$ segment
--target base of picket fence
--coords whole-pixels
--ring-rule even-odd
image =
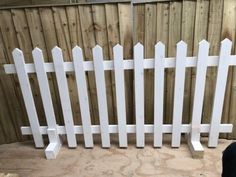
[[[57,156],[59,152],[61,147],[61,143],[50,143],[47,147],[45,151],[45,155],[47,159],[56,159]]]
[[[200,141],[191,141],[190,134],[186,134],[187,141],[190,152],[191,152],[192,158],[197,159],[202,159],[204,156],[204,149]]]

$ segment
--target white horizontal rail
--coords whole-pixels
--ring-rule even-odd
[[[197,65],[197,57],[186,57],[185,67],[196,67]],[[218,56],[209,56],[207,60],[207,66],[218,66],[219,58]],[[174,57],[170,57],[172,58],[165,58],[165,68],[175,68],[176,65],[176,61]],[[154,68],[154,61],[153,57],[148,59],[144,59],[143,63],[144,65],[144,69],[150,69]],[[11,74],[16,73],[16,70],[14,64],[4,64],[4,69],[7,74]],[[134,68],[134,64],[133,60],[129,59],[123,61],[124,70],[130,70]],[[85,61],[83,62],[84,66],[84,70],[87,71],[92,71],[94,70],[94,66],[93,61]],[[104,70],[114,70],[114,64],[113,60],[109,60],[111,61],[103,61],[104,65]],[[70,72],[74,71],[74,67],[73,62],[64,62],[64,68],[65,72]],[[29,63],[24,65],[27,73],[36,73],[35,68],[33,63]],[[55,72],[54,66],[53,63],[44,63],[46,72]],[[233,66],[236,65],[236,55],[231,55],[229,61],[229,65]]]
[[[233,125],[231,124],[221,124],[220,127],[220,132],[223,133],[228,133],[232,132]],[[181,127],[181,133],[190,133],[191,129],[191,124],[182,124]],[[145,124],[144,127],[144,133],[153,133],[154,131],[154,125],[150,124]],[[162,132],[165,133],[172,133],[172,124],[164,124],[162,127]],[[203,133],[208,133],[210,130],[210,124],[201,124],[200,128],[200,132]],[[31,135],[32,133],[31,128],[28,126],[22,126],[21,129],[23,135]],[[94,134],[100,134],[101,132],[100,125],[92,125],[91,127],[93,135]],[[136,125],[126,125],[127,134],[128,133],[136,133]],[[109,125],[109,133],[113,134],[118,133],[118,125]],[[75,134],[83,134],[83,127],[80,125],[76,125],[74,126]],[[65,126],[58,126],[57,129],[58,134],[66,134],[66,131]],[[46,135],[47,133],[47,126],[40,126],[40,131],[42,135]]]

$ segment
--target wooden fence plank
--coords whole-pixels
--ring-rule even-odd
[[[102,47],[103,50],[104,60],[112,59],[109,57],[108,38],[106,25],[106,21],[105,6],[103,5],[92,5],[93,15],[93,21],[95,25],[94,28],[96,44],[97,44]],[[108,106],[108,115],[110,124],[115,124],[117,121],[114,111],[113,93],[113,89],[111,83],[112,83],[111,72],[106,72],[105,74],[106,86],[106,90]]]
[[[83,128],[84,137],[85,147],[93,147],[93,138],[91,130],[91,119],[89,105],[89,101],[87,87],[86,74],[83,65],[83,56],[81,48],[80,49],[77,45],[75,48],[74,46],[72,53],[73,57],[73,61],[75,70],[76,81],[77,87],[77,91],[79,94],[79,100],[80,104],[81,116]]]
[[[174,94],[173,121],[172,143],[172,147],[178,147],[180,146],[181,134],[181,130],[180,130],[182,122],[183,110],[184,93],[185,75],[185,65],[187,53],[187,44],[182,41],[181,41],[177,44],[176,55],[176,60],[175,77]]]
[[[135,108],[136,128],[136,146],[139,147],[144,147],[145,143],[144,128],[144,85],[144,71],[143,64],[144,56],[143,45],[142,45],[139,43],[134,46],[134,78],[135,98]]]
[[[62,49],[64,58],[65,58],[65,61],[71,61],[72,59],[71,45],[70,40],[69,31],[68,22],[65,9],[64,7],[53,7],[53,14],[55,25],[56,32],[58,41],[58,46]],[[75,76],[72,74],[67,73],[67,77],[70,94],[72,108],[74,123],[77,124],[81,124],[80,110],[78,105],[79,105],[76,89],[75,80]]]
[[[52,51],[54,67],[55,67],[55,73],[56,75],[59,92],[60,97],[65,126],[66,128],[66,133],[67,137],[68,145],[70,148],[75,148],[77,145],[74,127],[73,117],[71,108],[71,104],[70,99],[68,85],[65,72],[64,69],[63,60],[63,56],[62,51],[60,48],[56,47],[54,47]]]
[[[154,147],[160,147],[162,146],[163,134],[162,128],[163,126],[163,122],[164,116],[163,118],[164,104],[164,96],[165,72],[164,68],[165,46],[163,43],[159,42],[155,45],[155,74],[154,79],[155,77],[154,84],[155,84],[154,87]]]
[[[209,13],[208,30],[207,39],[210,44],[210,49],[209,54],[212,55],[218,55],[219,47],[221,37],[221,24],[223,8],[223,0],[217,0],[215,1],[210,1]],[[204,105],[203,114],[204,115],[203,122],[208,123],[210,122],[211,113],[213,101],[214,93],[211,89],[215,87],[216,79],[216,75],[217,71],[216,68],[209,68],[207,72],[206,88],[205,93]]]
[[[229,67],[228,79],[227,84],[225,98],[223,112],[222,118],[222,122],[228,122],[233,124],[234,128],[232,134],[229,134],[228,138],[231,139],[236,137],[236,121],[235,116],[236,118],[236,112],[235,108],[236,104],[236,94],[235,90],[236,84],[236,71],[235,67]],[[222,36],[221,38],[222,40],[226,38],[230,39],[232,42],[233,47],[232,48],[232,53],[235,54],[235,29],[236,25],[235,20],[234,21],[236,15],[235,11],[236,5],[236,1],[230,0],[224,0],[224,6],[222,24]],[[226,137],[225,135],[224,138]]]
[[[210,130],[209,135],[208,147],[216,147],[218,143],[219,133],[219,129],[221,121],[222,112],[223,108],[224,98],[228,73],[228,67],[231,50],[232,46],[232,42],[230,40],[226,39],[221,42],[221,46],[219,58],[219,63],[217,73],[216,85],[215,89],[213,105],[212,111],[211,122]]]
[[[170,2],[169,15],[169,29],[168,48],[168,56],[174,56],[176,52],[176,43],[180,41],[181,37],[181,16],[182,6],[181,2]],[[169,123],[171,122],[173,113],[173,100],[174,80],[174,70],[172,69],[168,69],[166,74],[167,78],[166,87],[167,88],[166,93],[166,122]]]
[[[133,32],[132,26],[133,21],[132,16],[131,7],[129,3],[118,3],[119,23],[120,43],[124,48],[124,59],[132,58],[133,54],[133,36],[132,32]],[[134,96],[133,89],[134,91],[133,84],[133,72],[131,71],[126,71],[125,74],[126,101],[126,109],[127,113],[128,123],[133,123],[135,122],[134,113]]]
[[[127,147],[127,140],[126,121],[126,114],[125,95],[125,89],[124,82],[125,84],[124,76],[123,57],[123,47],[119,45],[116,45],[113,50],[114,50],[114,64],[116,88],[116,92],[117,110],[118,125],[119,131],[119,146],[122,147]]]
[[[188,56],[192,56],[193,54],[194,33],[194,27],[196,8],[196,3],[197,2],[193,1],[184,0],[182,6],[182,16],[181,39],[187,43],[188,44],[187,55]],[[191,68],[187,68],[186,71],[184,99],[183,114],[183,123],[188,123],[190,122],[190,118],[191,112],[190,114],[191,98]]]
[[[145,58],[150,58],[154,57],[154,48],[156,41],[156,27],[157,29],[156,22],[156,3],[151,3],[153,4],[145,4],[145,26],[149,28],[145,28],[145,39],[144,48]],[[154,81],[153,83],[154,77],[154,71],[152,70],[148,70],[146,71],[145,72],[145,79],[144,77],[145,85],[145,123],[149,124],[155,122],[153,121],[154,113],[154,106],[153,108],[154,102],[154,94],[153,96],[154,90]]]
[[[145,27],[145,5],[143,4],[135,4],[133,7],[133,18],[134,20],[133,29],[134,27],[133,31],[134,35],[133,33],[133,40],[134,45],[138,43],[139,42],[143,44],[144,44]]]
[[[104,68],[103,61],[103,52],[101,47],[97,45],[94,49],[93,47],[94,68],[96,82],[96,86],[98,99],[99,117],[101,130],[102,146],[102,147],[107,148],[111,147],[110,146],[110,145],[109,124],[108,119],[107,100],[106,93]]]
[[[40,127],[37,114],[35,105],[32,93],[28,76],[25,69],[25,63],[23,54],[21,50],[17,49],[15,49],[12,54],[13,54],[13,57],[17,73],[20,84],[21,89],[23,96],[29,120],[35,144],[35,146],[39,148],[44,147],[44,144],[42,136],[40,132]]]
[[[28,62],[32,62],[32,54],[31,54],[33,47],[32,49],[32,44],[29,31],[28,25],[26,19],[25,11],[21,9],[13,9],[15,10],[11,10],[12,14],[12,17],[17,36],[17,38],[19,45],[20,48],[23,52],[25,56],[25,61]],[[37,109],[40,123],[44,124],[46,123],[45,118],[42,101],[40,97],[38,96],[40,93],[37,81],[36,76],[31,76],[30,74],[29,79],[30,77],[30,82],[32,87],[32,91],[35,102],[36,108]]]
[[[93,27],[92,11],[91,7],[88,5],[80,5],[78,8],[80,18],[83,42],[84,50],[83,49],[85,60],[92,60],[92,49],[95,45],[94,26]],[[97,97],[95,81],[94,73],[88,72],[88,77],[89,89],[90,97],[92,108],[91,116],[92,118],[92,123],[95,124],[99,124],[99,120],[97,116],[98,114],[99,116],[98,110]]]
[[[105,11],[106,17],[105,15],[106,21],[106,25],[108,42],[109,58],[114,60],[113,47],[121,42],[118,40],[120,39],[119,34],[119,21],[118,12],[118,8],[117,4],[105,4]],[[111,83],[110,83],[112,87],[113,103],[114,116],[115,120],[117,120],[117,116],[116,109],[117,111],[116,98],[115,79],[114,72],[111,72]]]
[[[27,23],[31,25],[29,25],[29,30],[33,48],[38,47],[43,51],[43,55],[45,60],[48,62],[53,61],[49,58],[51,57],[48,54],[48,50],[47,52],[46,47],[43,30],[39,13],[39,10],[36,8],[31,8],[29,9],[25,9]],[[55,79],[52,74],[48,74],[49,85],[50,87],[50,91],[52,98],[53,106],[55,110],[55,115],[57,119],[58,123],[62,123],[62,120],[60,120],[60,115],[58,114],[61,114],[60,109],[59,96],[56,87],[56,83]]]

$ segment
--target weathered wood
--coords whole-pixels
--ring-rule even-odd
[[[94,26],[93,27],[92,11],[91,6],[87,5],[83,5],[78,7],[80,17],[81,27],[83,41],[84,51],[83,49],[85,60],[92,60],[92,49],[95,45]],[[90,94],[91,106],[92,111],[91,114],[92,120],[92,124],[99,124],[98,113],[98,109],[97,98],[95,82],[94,73],[88,72],[89,93]]]
[[[215,0],[214,2],[210,1],[209,15],[208,28],[207,41],[211,44],[210,47],[209,55],[217,55],[219,54],[219,50],[221,35],[221,24],[223,8],[223,0]],[[203,122],[207,123],[208,122],[209,122],[211,117],[213,100],[214,94],[213,88],[215,88],[216,78],[216,68],[209,68],[207,72],[206,88],[205,93],[204,105],[203,114]]]
[[[182,4],[179,2],[170,2],[169,15],[169,28],[168,47],[168,56],[171,57],[175,56],[176,52],[176,43],[180,41],[181,39],[181,18]],[[173,108],[173,100],[174,80],[174,69],[168,69],[166,75],[166,89],[167,87],[166,94],[166,115],[165,113],[166,122],[168,123],[172,122]]]
[[[145,5],[143,4],[138,4],[133,6],[133,18],[134,22],[133,27],[134,28],[133,31],[134,34],[133,35],[134,45],[138,43],[139,42],[143,44],[144,44],[145,25]]]
[[[235,108],[236,104],[235,99],[236,101],[236,94],[235,90],[236,82],[236,71],[235,67],[230,67],[229,70],[227,85],[226,90],[224,106],[222,118],[223,123],[224,122],[229,122],[233,124],[234,128],[232,134],[229,134],[228,138],[236,137],[236,128],[235,130],[236,124],[236,118],[235,120],[236,115]],[[227,38],[231,40],[232,42],[232,52],[234,55],[235,51],[235,30],[236,24],[234,19],[236,14],[235,11],[236,5],[236,1],[230,0],[225,0],[224,2],[224,6],[222,24],[222,35],[221,39]]]
[[[130,4],[126,3],[120,3],[118,4],[119,22],[120,44],[123,46],[124,46],[124,59],[132,58],[133,54],[133,39],[132,30],[133,32],[132,25],[132,20],[131,9]],[[131,71],[127,71],[129,72],[125,72],[126,96],[126,109],[127,113],[128,123],[133,123],[135,122],[134,115],[134,101],[133,103],[134,97],[133,76],[133,72]]]
[[[188,46],[187,51],[187,56],[192,56],[193,54],[194,33],[194,23],[196,6],[196,2],[194,1],[183,0],[182,13],[182,20],[181,35],[181,39],[185,42],[186,42]],[[191,119],[190,114],[191,116],[190,109],[191,111],[190,105],[191,107],[191,69],[189,68],[190,69],[186,69],[185,84],[184,100],[183,113],[183,123],[189,123]]]
[[[109,59],[109,55],[108,38],[106,25],[106,21],[105,6],[103,5],[92,5],[93,17],[94,26],[95,38],[96,44],[97,44],[102,47],[103,51],[104,60],[105,60]],[[112,83],[111,72],[107,72],[105,73],[106,87],[106,91],[108,107],[108,111],[109,123],[111,124],[115,124],[117,121],[115,111],[112,109],[114,109],[113,94],[113,88],[111,84]]]
[[[153,58],[154,56],[154,47],[156,43],[156,27],[157,29],[156,22],[156,3],[152,4],[145,4],[145,27],[149,26],[147,27],[149,28],[145,28],[145,33],[144,52],[145,58]],[[154,113],[154,81],[154,71],[152,70],[147,70],[149,71],[145,71],[144,81],[145,87],[145,123],[150,123],[148,124],[155,122],[153,121]]]

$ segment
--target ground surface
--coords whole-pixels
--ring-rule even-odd
[[[134,142],[130,144],[127,149],[119,149],[114,142],[110,149],[102,149],[98,142],[93,149],[84,149],[81,144],[75,149],[68,149],[66,145],[63,146],[56,160],[45,160],[43,149],[35,149],[32,142],[16,143],[0,146],[0,173],[14,173],[19,174],[20,177],[58,177],[62,176],[69,177],[119,177],[124,176],[131,177],[135,176],[146,177],[213,177],[220,177],[221,171],[221,160],[222,152],[231,141],[227,140],[220,140],[217,148],[213,149],[205,148],[205,152],[204,159],[192,159],[187,145],[184,141],[179,149],[174,149],[170,147],[170,142],[165,142],[163,148],[159,149],[153,148],[151,142],[146,144],[145,148],[141,149],[136,149]]]

